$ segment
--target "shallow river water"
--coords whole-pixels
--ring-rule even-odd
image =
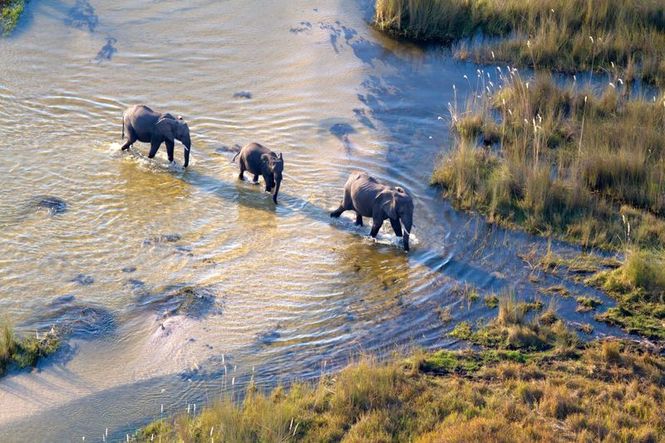
[[[33,0],[13,37],[0,40],[0,310],[24,333],[44,332],[54,324],[69,334],[65,348],[31,372],[15,372],[0,380],[0,441],[98,441],[106,431],[115,439],[153,419],[210,401],[223,393],[238,392],[252,378],[263,388],[336,370],[364,351],[384,355],[399,348],[457,346],[445,333],[459,320],[474,320],[493,315],[482,301],[483,294],[514,288],[519,298],[538,298],[538,288],[562,283],[578,293],[594,291],[547,275],[531,283],[532,268],[518,255],[548,247],[546,241],[488,226],[479,218],[454,211],[428,183],[436,156],[450,145],[448,103],[463,103],[478,69],[495,70],[455,61],[444,48],[424,49],[387,39],[367,26],[368,4],[356,0],[290,1],[136,1]],[[351,214],[334,221],[327,214],[338,205],[347,175],[354,170],[366,171],[383,180],[408,188],[415,198],[413,251],[406,255],[386,223],[376,242],[368,238],[369,226],[355,228]],[[154,162],[146,158],[148,146],[137,142],[131,153],[120,153],[122,109],[137,102],[186,117],[193,139],[192,161],[187,171],[168,165],[163,146]],[[259,185],[237,181],[237,164],[231,163],[234,146],[258,141],[285,155],[285,178],[277,207]],[[596,334],[619,333],[593,321],[593,314],[575,314],[575,299],[562,299],[558,308],[570,322],[593,322]],[[466,285],[480,291],[481,301],[470,302],[459,289]],[[454,321],[443,323],[438,312],[449,307]],[[576,248],[554,244],[559,253],[574,253]],[[176,161],[182,165],[182,145],[176,145]]]

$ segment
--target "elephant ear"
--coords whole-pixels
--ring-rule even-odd
[[[155,129],[158,134],[162,136],[169,141],[173,141],[175,137],[176,125],[177,121],[172,118],[162,117],[156,122]]]
[[[395,195],[391,192],[385,192],[381,194],[382,201],[381,205],[384,212],[388,218],[393,219],[397,219],[397,199]]]

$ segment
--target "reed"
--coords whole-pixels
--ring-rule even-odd
[[[512,64],[570,72],[621,70],[626,80],[641,79],[650,83],[662,84],[665,78],[665,4],[656,0],[426,0],[376,0],[374,23],[380,29],[401,37],[419,40],[436,40],[448,43],[463,41],[457,48],[457,56],[480,62],[506,61]],[[469,44],[463,40],[480,35],[486,37],[476,44]]]

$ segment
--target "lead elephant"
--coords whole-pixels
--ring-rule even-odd
[[[159,113],[144,105],[136,105],[127,109],[123,114],[123,126],[122,137],[127,139],[121,150],[126,150],[137,141],[152,144],[148,157],[153,159],[162,143],[166,145],[169,162],[174,162],[174,140],[179,140],[184,146],[184,168],[188,166],[190,157],[191,143],[190,132],[187,124],[180,116],[176,117],[168,113]]]
[[[276,205],[283,174],[284,163],[282,153],[278,155],[269,149],[257,143],[250,143],[242,148],[233,158],[232,161],[239,157],[239,166],[240,168],[239,179],[244,181],[244,173],[246,170],[253,175],[253,182],[257,184],[259,175],[263,176],[265,183],[265,191],[270,193],[274,187],[273,201]]]
[[[380,183],[374,178],[364,173],[352,173],[345,184],[344,195],[340,206],[329,215],[337,219],[345,210],[354,210],[356,214],[356,225],[363,226],[362,217],[372,217],[373,223],[370,235],[375,238],[384,221],[388,218],[397,237],[403,237],[403,246],[405,250],[409,251],[409,236],[412,228],[414,207],[412,197],[402,187],[393,187]]]

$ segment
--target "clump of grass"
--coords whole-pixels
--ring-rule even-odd
[[[581,296],[576,298],[577,305],[576,312],[588,312],[594,309],[602,304],[602,302],[596,298]]]
[[[25,0],[0,0],[0,34],[4,35],[8,35],[16,26],[20,17],[24,10],[25,4]]]
[[[587,345],[576,357],[547,353],[525,353],[521,351],[439,351],[432,354],[419,353],[405,360],[400,358],[381,363],[371,358],[363,358],[334,375],[325,376],[316,384],[296,383],[288,389],[280,387],[263,394],[252,384],[240,402],[227,397],[204,408],[200,415],[185,414],[153,423],[137,433],[137,441],[190,442],[229,441],[240,442],[269,441],[417,441],[426,442],[509,441],[558,441],[565,434],[565,439],[575,441],[659,441],[665,438],[665,425],[662,420],[665,397],[662,392],[665,375],[665,359],[657,354],[651,354],[635,345],[621,342],[597,342]]]
[[[584,323],[579,325],[578,324],[577,330],[578,330],[583,333],[589,335],[587,334],[592,334],[594,329],[592,325],[588,323]]]
[[[442,323],[446,324],[452,321],[452,315],[450,307],[447,307],[443,308],[439,307],[438,309],[437,307],[437,313],[439,318]]]
[[[2,321],[0,324],[0,376],[2,376],[10,366],[14,365],[20,368],[36,366],[39,359],[55,352],[59,346],[59,340],[56,333],[52,331],[42,335],[41,337],[33,336],[22,338],[17,337],[8,321]]]
[[[570,297],[570,292],[565,286],[561,285],[554,285],[542,289],[541,292],[542,292],[549,295],[557,295],[563,297]]]
[[[485,303],[488,308],[492,309],[496,308],[499,304],[499,298],[494,294],[489,294],[491,295],[487,295],[484,299]]]
[[[487,37],[470,48],[463,43],[455,53],[461,58],[471,58],[478,62],[506,61],[518,65],[572,72],[587,71],[602,71],[620,72],[627,81],[638,78],[650,83],[662,84],[665,78],[665,64],[662,60],[665,48],[665,6],[656,0],[598,0],[591,2],[584,0],[516,0],[500,1],[460,0],[376,0],[374,23],[380,29],[402,37],[418,40],[435,40],[450,43],[470,38],[480,34]]]
[[[470,340],[473,334],[471,324],[465,321],[463,321],[455,325],[454,329],[449,333],[450,336],[456,338],[460,340]]]
[[[665,255],[661,252],[653,252],[641,250],[629,250],[624,263],[617,269],[601,271],[589,278],[587,282],[602,289],[618,301],[617,306],[609,309],[604,313],[597,315],[597,319],[621,326],[629,332],[636,333],[659,339],[665,339],[665,272]]]
[[[579,344],[576,335],[567,329],[564,323],[551,313],[550,321],[542,321],[543,316],[536,318],[528,318],[527,314],[531,311],[539,311],[543,309],[543,302],[518,302],[511,294],[499,297],[497,316],[486,325],[476,330],[467,322],[458,323],[449,335],[460,340],[466,340],[486,348],[509,350],[541,351],[554,348],[563,352],[572,352]],[[552,305],[547,311],[554,311]]]

